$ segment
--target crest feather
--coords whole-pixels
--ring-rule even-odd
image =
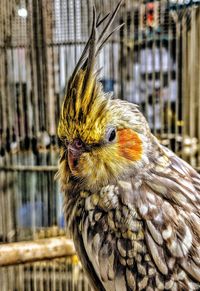
[[[123,24],[120,25],[110,32],[109,33],[109,29],[112,24],[117,13],[123,1],[124,0],[120,0],[112,14],[108,13],[104,18],[100,19],[100,14],[96,18],[96,10],[93,6],[93,17],[91,33],[79,60],[69,80],[64,101],[62,107],[61,119],[66,119],[68,114],[72,119],[80,120],[83,115],[87,115],[90,106],[94,101],[94,99],[98,94],[101,89],[101,84],[97,81],[98,71],[96,73],[94,68],[97,56],[104,45],[115,31],[119,30]],[[105,21],[106,23],[102,30],[98,35],[98,29]]]

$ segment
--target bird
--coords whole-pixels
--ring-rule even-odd
[[[124,24],[111,29],[114,20],[120,8],[122,1],[120,1],[112,12],[101,18],[93,7],[93,16],[91,32],[81,56],[67,84],[57,131],[59,142],[59,166],[57,177],[64,193],[64,210],[66,225],[73,240],[79,258],[91,285],[94,290],[106,291],[147,290],[200,290],[200,175],[187,163],[169,149],[163,146],[151,132],[149,125],[137,105],[114,97],[112,92],[104,92],[96,62],[99,53],[111,35]]]

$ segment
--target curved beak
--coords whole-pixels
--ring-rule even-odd
[[[71,172],[77,171],[76,170],[78,165],[79,159],[82,153],[82,150],[77,149],[72,146],[73,145],[68,145],[68,162]]]

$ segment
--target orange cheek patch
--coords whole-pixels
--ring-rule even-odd
[[[118,140],[120,155],[129,160],[136,161],[140,160],[141,159],[142,151],[142,142],[138,134],[131,129],[122,129],[124,130],[119,130],[117,136],[118,136]]]

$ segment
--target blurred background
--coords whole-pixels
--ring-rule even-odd
[[[64,236],[64,219],[62,213],[62,194],[54,177],[57,170],[58,156],[56,130],[66,83],[83,49],[89,35],[92,16],[92,6],[94,2],[98,12],[104,14],[114,9],[119,0],[1,0],[0,7],[0,244]],[[101,78],[105,91],[114,91],[115,98],[121,98],[138,104],[146,117],[153,132],[163,144],[174,151],[198,170],[200,169],[200,6],[200,0],[165,0],[159,1],[125,0],[116,19],[115,24],[125,22],[125,26],[111,38],[100,54],[98,61],[99,67],[103,67]],[[1,291],[34,290],[91,290],[75,255],[70,255],[63,258],[0,268]]]

